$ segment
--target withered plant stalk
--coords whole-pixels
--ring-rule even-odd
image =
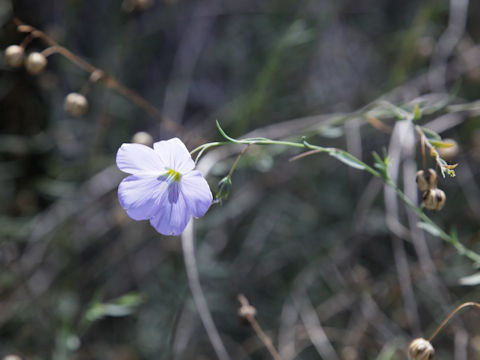
[[[480,310],[480,303],[472,302],[466,302],[460,305],[447,316],[430,337],[429,339],[430,343],[435,337],[443,328],[456,313],[462,309],[468,307],[475,307]]]
[[[191,137],[194,143],[200,144],[205,141],[198,136],[190,133],[183,127],[170,119],[165,117],[157,108],[140,95],[119,82],[113,77],[105,73],[103,70],[96,67],[84,60],[66,48],[60,45],[45,33],[30,25],[24,23],[20,19],[16,18],[15,23],[19,32],[28,34],[21,44],[22,47],[26,47],[34,38],[38,38],[42,40],[51,47],[44,50],[44,55],[48,56],[56,53],[63,56],[74,64],[93,75],[90,79],[95,78],[95,81],[103,80],[104,85],[125,97],[134,103],[155,119],[159,121],[162,126],[171,131],[177,134],[185,136],[187,133]]]
[[[247,312],[244,312],[242,318],[247,320],[252,327],[259,338],[263,343],[272,356],[276,360],[282,360],[278,352],[274,346],[270,338],[266,335],[253,315]],[[247,299],[243,294],[239,294],[238,299],[242,306],[243,307],[247,308],[251,307]]]

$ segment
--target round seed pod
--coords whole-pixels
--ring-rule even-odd
[[[64,105],[64,109],[73,116],[78,117],[83,115],[87,111],[88,107],[88,102],[84,95],[77,93],[73,92],[68,94],[65,98]]]
[[[430,342],[422,338],[416,338],[410,343],[409,348],[409,356],[411,360],[433,360],[434,358],[435,351],[433,347]]]
[[[16,68],[22,66],[24,61],[24,57],[25,55],[24,50],[21,46],[15,45],[11,45],[6,48],[5,53],[5,58],[9,66]]]
[[[425,191],[429,189],[435,189],[437,185],[438,179],[438,178],[437,174],[435,170],[430,168],[431,169],[422,170],[418,171],[416,177],[416,182],[418,187],[420,191]]]
[[[441,190],[437,188],[438,189],[430,189],[424,192],[422,196],[422,203],[425,208],[429,210],[433,210],[437,211],[441,210],[444,206],[446,201],[446,197],[445,193]]]
[[[46,57],[42,54],[38,52],[32,52],[34,53],[30,53],[26,60],[25,65],[26,68],[29,73],[33,75],[37,75],[41,73],[47,65],[47,61]]]
[[[131,140],[132,143],[136,143],[141,144],[152,147],[154,141],[152,136],[149,133],[142,131],[135,133]]]

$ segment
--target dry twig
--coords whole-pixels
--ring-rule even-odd
[[[195,145],[205,142],[196,135],[191,134],[182,126],[166,117],[154,106],[144,98],[126,86],[117,81],[115,78],[105,73],[103,70],[96,67],[84,60],[66,48],[61,46],[45,33],[32,26],[23,23],[20,19],[16,18],[15,21],[19,32],[28,34],[22,45],[24,46],[30,42],[33,38],[39,38],[51,47],[44,50],[44,55],[47,56],[57,53],[66,58],[79,67],[91,74],[90,79],[103,80],[104,85],[127,98],[155,119],[159,121],[165,128],[177,134],[184,136],[187,134],[193,136]]]
[[[264,344],[272,356],[276,360],[282,360],[278,352],[274,346],[271,340],[263,331],[259,324],[255,318],[256,311],[254,307],[250,305],[247,299],[243,294],[239,294],[238,299],[242,306],[239,310],[239,316],[247,321],[252,327],[257,335]]]

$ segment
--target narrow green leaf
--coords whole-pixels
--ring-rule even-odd
[[[435,226],[431,224],[423,222],[419,222],[417,225],[419,228],[429,233],[434,236],[439,237],[441,237],[441,231]]]
[[[136,309],[143,301],[143,297],[140,293],[132,292],[133,293],[128,293],[110,302],[104,303],[96,301],[90,305],[85,314],[85,319],[90,322],[94,322],[107,316],[116,317],[120,317],[129,315],[133,313]]]
[[[218,130],[223,137],[228,140],[235,143],[238,141],[228,136],[223,129],[222,129],[218,120],[216,120],[216,125]]]
[[[329,152],[329,155],[336,158],[337,159],[349,166],[357,169],[364,170],[365,166],[352,156],[348,156],[345,154],[338,151],[331,151],[333,152]]]
[[[414,114],[413,119],[415,120],[419,120],[421,118],[422,114],[420,107],[419,108],[418,104],[415,104],[414,110]]]
[[[454,146],[455,144],[451,142],[447,142],[439,140],[436,140],[430,139],[430,143],[437,148],[449,148]]]
[[[420,126],[420,128],[424,135],[429,139],[434,139],[441,140],[441,136],[439,135],[435,132],[429,129]]]
[[[373,157],[376,163],[381,164],[383,164],[384,163],[380,156],[379,156],[377,152],[373,151],[372,154]]]

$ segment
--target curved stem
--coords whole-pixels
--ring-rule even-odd
[[[455,314],[463,308],[472,306],[477,308],[480,309],[480,303],[472,302],[468,302],[464,303],[459,306],[449,314],[437,328],[434,332],[430,337],[428,341],[431,342],[435,337],[443,328]]]
[[[181,238],[182,240],[182,247],[185,263],[188,280],[190,289],[201,320],[206,330],[208,336],[216,354],[220,360],[231,360],[220,337],[207,304],[204,294],[201,287],[194,249],[194,243],[193,220],[191,220],[187,226]]]
[[[58,51],[58,47],[56,46],[50,46],[42,51],[41,54],[45,56],[46,58],[52,55],[57,53]]]

